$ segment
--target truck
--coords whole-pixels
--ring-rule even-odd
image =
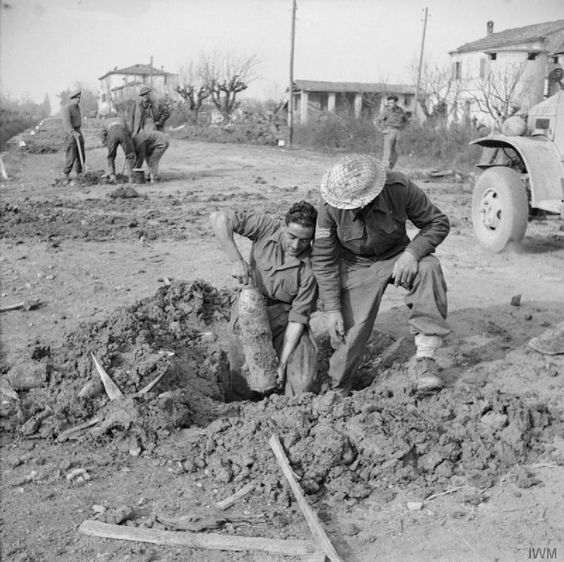
[[[524,237],[529,220],[550,215],[558,215],[564,220],[564,90],[530,108],[526,119],[520,116],[509,117],[503,124],[501,133],[495,133],[470,142],[483,147],[482,157],[477,166],[483,170],[474,187],[472,199],[472,220],[475,235],[482,246],[493,252],[501,252],[509,243],[520,243]]]

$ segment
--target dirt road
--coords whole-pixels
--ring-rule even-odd
[[[512,468],[491,456],[489,470],[454,470],[442,479],[404,474],[403,481],[385,472],[363,473],[360,466],[348,488],[371,485],[372,494],[343,492],[343,476],[333,464],[323,475],[310,476],[303,457],[305,476],[327,486],[329,493],[312,485],[310,499],[345,560],[530,560],[530,549],[556,549],[559,560],[564,558],[564,442],[560,417],[563,409],[564,357],[542,355],[527,347],[527,341],[564,320],[564,239],[558,220],[531,223],[522,249],[493,255],[480,250],[472,234],[470,220],[471,185],[445,180],[432,183],[402,160],[399,167],[419,178],[417,182],[451,219],[452,231],[438,251],[449,289],[450,320],[454,330],[438,358],[450,386],[445,399],[424,407],[404,397],[401,406],[431,418],[440,408],[465,407],[461,389],[469,388],[511,418],[512,403],[533,420],[519,435],[523,455]],[[45,304],[37,310],[1,313],[3,371],[45,349],[59,349],[68,343],[69,334],[83,334],[81,324],[104,323],[119,308],[152,298],[166,283],[202,279],[214,287],[233,287],[228,265],[210,231],[208,216],[213,210],[240,207],[281,214],[297,199],[317,201],[319,179],[336,155],[279,148],[198,143],[175,140],[162,160],[163,183],[135,186],[140,198],[112,198],[113,186],[62,187],[52,182],[59,175],[63,156],[12,154],[4,159],[10,180],[1,184],[3,219],[1,247],[2,306],[34,298]],[[229,421],[223,441],[202,426],[218,452],[206,451],[204,466],[194,465],[190,453],[200,435],[189,429],[155,438],[156,446],[135,454],[116,439],[59,443],[14,431],[4,432],[2,472],[3,524],[2,559],[22,561],[43,560],[278,560],[274,555],[218,553],[81,537],[76,530],[82,520],[114,514],[126,505],[129,519],[157,526],[155,513],[209,512],[211,504],[246,482],[221,477],[219,452],[233,456],[236,439],[250,440],[257,460],[250,474],[263,477],[263,495],[252,495],[233,511],[241,515],[261,515],[260,519],[230,532],[282,538],[309,538],[297,507],[265,475],[277,467],[268,459],[267,432],[246,428],[245,416],[239,424]],[[383,371],[378,352],[407,335],[402,290],[389,289],[382,306],[366,370],[381,369],[371,388],[355,394],[344,409],[360,404],[383,404],[382,384],[400,400],[405,381],[403,347]],[[280,430],[294,414],[308,418],[320,406],[311,398],[307,404],[270,401],[218,411],[218,420],[245,415],[250,419],[280,408]],[[104,168],[104,149],[88,149],[88,163],[94,170]],[[89,480],[66,479],[70,470],[78,467],[87,469]],[[413,511],[406,503],[450,490]],[[323,337],[323,316],[316,315],[314,330]],[[485,448],[494,448],[498,435],[493,429]],[[337,418],[350,428],[352,411]],[[471,478],[481,473],[493,477],[473,484]],[[479,453],[478,448],[465,457],[466,468]],[[519,307],[510,303],[515,295],[521,295]],[[483,427],[485,409],[476,414]],[[192,414],[199,408],[190,402]]]

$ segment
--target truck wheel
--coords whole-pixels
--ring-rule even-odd
[[[501,252],[510,241],[519,242],[524,236],[527,226],[529,209],[528,205],[527,192],[519,174],[512,169],[500,166],[487,169],[479,178],[474,188],[472,203],[472,219],[475,234],[481,244],[487,249],[493,252]]]

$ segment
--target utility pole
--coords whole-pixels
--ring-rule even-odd
[[[428,14],[428,9],[429,8],[425,7],[424,12],[424,19],[422,39],[421,43],[420,56],[419,60],[417,81],[415,94],[414,105],[414,116],[417,120],[417,115],[419,95],[421,78],[423,59],[424,47],[426,31],[427,22]]]
[[[150,85],[151,91],[153,88],[153,57],[151,54],[150,59]]]
[[[291,0],[292,4],[291,15],[291,31],[290,54],[289,79],[288,109],[289,142],[289,146],[291,147],[293,142],[293,123],[294,119],[293,104],[293,93],[294,71],[294,56],[295,34],[295,25],[297,5],[296,4],[296,0]]]

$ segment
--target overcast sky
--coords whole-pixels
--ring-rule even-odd
[[[206,52],[227,51],[245,56],[255,55],[262,61],[257,71],[261,78],[250,89],[250,94],[261,98],[280,98],[288,82],[291,0],[2,0],[0,39],[0,59],[1,92],[17,99],[27,95],[39,103],[48,92],[53,110],[60,104],[56,94],[78,81],[96,90],[99,77],[115,66],[123,67],[138,63],[148,63],[153,55],[155,65],[173,73]],[[487,20],[494,20],[495,31],[564,18],[564,0],[297,0],[295,78],[316,80],[413,83],[413,65],[418,60],[423,24],[423,10],[427,5],[429,12],[425,49],[425,60],[442,65],[448,63],[448,51],[485,35]]]

